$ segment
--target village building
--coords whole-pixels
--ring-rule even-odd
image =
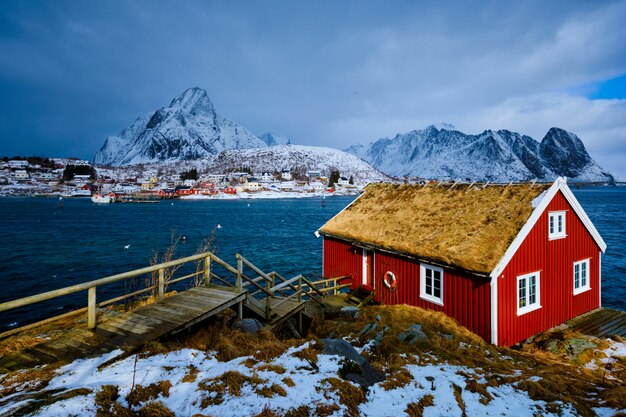
[[[293,178],[290,170],[286,169],[283,169],[281,172],[281,176],[284,181],[291,181]]]
[[[551,184],[469,185],[405,185],[371,184],[359,198],[325,224],[318,232],[323,236],[323,272],[326,277],[350,276],[353,289],[364,284],[374,289],[376,301],[387,304],[407,304],[444,312],[490,343],[510,346],[601,306],[601,258],[606,245],[564,180],[560,178]]]
[[[13,179],[16,181],[27,181],[31,178],[29,174],[26,170],[18,169],[19,170],[15,170],[12,174]]]
[[[8,165],[10,169],[25,169],[29,167],[29,162],[25,160],[8,160]]]

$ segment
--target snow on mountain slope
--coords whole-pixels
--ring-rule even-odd
[[[387,179],[386,176],[358,157],[336,149],[329,148],[298,145],[278,145],[267,148],[255,149],[231,150],[220,153],[211,163],[212,169],[219,173],[227,170],[242,167],[248,167],[254,172],[268,171],[273,172],[285,169],[301,170],[304,175],[308,170],[320,170],[323,175],[329,175],[331,170],[336,169],[344,176],[352,175],[359,178],[375,181]]]
[[[388,175],[401,176],[413,176],[436,179],[463,179],[504,182],[536,179],[543,180],[552,180],[558,176],[563,176],[584,181],[613,181],[614,177],[599,166],[588,154],[582,142],[576,135],[557,128],[552,128],[540,143],[530,137],[506,130],[493,131],[487,130],[477,135],[468,135],[454,129],[450,129],[451,125],[442,125],[438,128],[432,125],[420,130],[416,130],[390,138],[381,138],[365,147],[357,144],[345,150],[360,157]]]
[[[276,135],[270,132],[266,132],[258,137],[269,146],[282,145],[288,145],[292,143],[290,138],[284,136]]]
[[[109,137],[93,159],[96,164],[116,166],[172,160],[189,160],[202,158],[217,154],[223,150],[262,147],[267,147],[265,143],[249,131],[231,120],[217,114],[205,90],[196,87],[188,89],[171,101],[170,105],[140,117],[130,126],[122,131],[119,135]]]

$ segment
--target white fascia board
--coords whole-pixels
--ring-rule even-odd
[[[565,178],[559,176],[547,191],[532,213],[528,220],[509,247],[490,275],[492,280],[496,279],[504,270],[508,264],[520,247],[556,194],[561,191],[564,196],[575,212],[581,220],[588,231],[592,236],[602,252],[606,251],[606,244],[603,240],[595,227],[592,223],[567,185]]]

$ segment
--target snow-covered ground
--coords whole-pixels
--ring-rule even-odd
[[[167,380],[172,384],[167,396],[161,394],[154,399],[161,402],[178,416],[190,416],[196,414],[218,416],[253,416],[268,408],[279,415],[304,405],[314,412],[318,406],[339,407],[330,415],[339,417],[350,411],[340,398],[342,394],[332,388],[331,381],[339,376],[343,358],[335,355],[318,355],[317,369],[297,356],[298,352],[310,346],[308,341],[290,349],[269,363],[248,361],[249,357],[242,357],[227,361],[219,361],[213,353],[190,349],[186,349],[145,357],[132,356],[99,369],[100,365],[121,352],[117,351],[95,358],[78,360],[60,368],[45,390],[52,392],[82,388],[85,394],[58,401],[35,412],[35,416],[95,416],[98,407],[95,402],[96,395],[106,384],[118,387],[120,405],[137,410],[145,404],[130,406],[126,399],[135,383],[144,387]],[[560,414],[555,414],[545,402],[532,400],[526,392],[516,388],[515,383],[486,388],[492,399],[482,402],[480,394],[467,389],[466,375],[474,375],[481,379],[474,369],[444,364],[412,365],[404,366],[413,379],[405,385],[385,390],[384,382],[373,385],[365,395],[365,401],[358,405],[358,414],[365,416],[396,416],[407,415],[407,409],[422,402],[424,416],[567,416],[578,416],[573,405],[558,403]],[[209,387],[227,372],[237,372],[248,378],[237,394],[227,389],[220,394]],[[19,392],[0,400],[0,415],[10,415],[31,400],[20,400]],[[612,416],[619,410],[604,407],[595,409],[598,416]],[[613,355],[624,354],[624,344],[615,344],[610,348]],[[188,375],[193,368],[195,377]],[[219,395],[223,396],[220,401],[214,401]]]

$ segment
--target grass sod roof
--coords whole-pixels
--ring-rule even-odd
[[[385,184],[372,184],[366,187],[366,192],[351,205],[327,222],[320,230],[322,234],[354,241],[465,270],[488,275],[495,267],[530,216],[534,208],[532,202],[543,192],[549,188],[550,184],[528,184],[503,185],[458,185],[453,188],[449,185]]]

